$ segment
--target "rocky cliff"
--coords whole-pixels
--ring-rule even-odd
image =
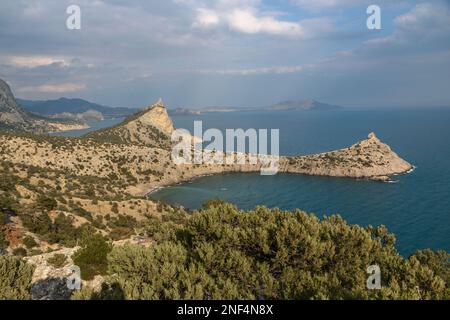
[[[154,127],[162,132],[168,136],[170,136],[174,130],[173,123],[167,112],[166,108],[161,98],[156,103],[144,110],[143,114],[136,119],[127,123],[127,126],[130,128],[144,126],[150,126]]]

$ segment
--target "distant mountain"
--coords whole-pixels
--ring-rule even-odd
[[[328,104],[320,102],[313,100],[304,100],[300,101],[286,101],[278,103],[267,108],[267,110],[318,110],[316,111],[323,110],[335,110],[342,109],[342,107]]]
[[[104,106],[81,99],[60,98],[56,100],[34,101],[30,100],[17,99],[17,101],[21,106],[34,113],[45,116],[52,117],[60,117],[61,115],[67,118],[80,118],[80,116],[88,111],[91,115],[93,110],[94,111],[101,114],[102,117],[107,118],[117,118],[130,115],[138,111],[137,109],[127,108],[116,108]]]
[[[77,122],[69,121],[53,120],[37,115],[33,114],[19,106],[8,84],[4,81],[0,79],[0,129],[8,131],[17,132],[44,133],[85,128],[86,126]]]

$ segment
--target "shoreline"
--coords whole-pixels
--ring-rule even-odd
[[[323,177],[341,179],[349,179],[355,181],[368,181],[384,183],[390,184],[394,184],[399,183],[399,180],[393,180],[392,177],[395,176],[402,176],[410,174],[414,172],[417,168],[416,166],[412,165],[411,169],[401,173],[394,174],[390,176],[384,176],[362,177],[360,178],[348,176],[317,175],[313,174],[302,173],[284,172],[280,172],[281,174],[286,175],[291,175],[315,177]],[[164,184],[150,188],[148,192],[144,193],[144,197],[148,197],[154,194],[163,189],[192,182],[199,179],[206,177],[223,175],[242,174],[254,174],[258,171],[252,172],[223,171],[225,172],[217,173],[205,174],[201,175],[177,182]]]

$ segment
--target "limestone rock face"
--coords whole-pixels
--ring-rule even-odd
[[[74,291],[68,287],[67,282],[68,277],[71,276],[71,266],[73,266],[73,262],[71,257],[80,247],[74,248],[65,248],[52,252],[24,258],[26,261],[34,266],[35,270],[32,278],[32,282],[30,292],[33,300],[69,300]],[[95,291],[99,291],[103,282],[106,280],[101,276],[96,276],[92,281],[82,281],[81,286],[89,288]],[[48,263],[48,259],[54,256],[56,254],[63,254],[67,259],[66,265],[60,268],[56,268]]]
[[[147,125],[153,126],[165,134],[170,136],[174,130],[173,123],[168,114],[165,106],[161,98],[158,101],[147,109],[144,114],[134,121],[142,123],[140,124]]]
[[[33,276],[30,291],[33,300],[68,300],[73,292],[67,287],[67,278],[70,274],[69,266],[73,263],[70,257],[77,249],[65,248],[58,251],[24,258],[27,262],[36,267]],[[56,254],[62,254],[66,256],[68,260],[67,264],[62,268],[56,268],[50,265],[47,260]]]

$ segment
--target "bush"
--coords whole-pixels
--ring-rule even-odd
[[[349,225],[338,215],[321,220],[298,210],[291,212],[259,207],[252,211],[242,211],[229,204],[215,204],[193,215],[175,234],[148,248],[135,245],[115,248],[109,255],[109,269],[113,280],[121,286],[127,299],[444,299],[448,297],[445,278],[449,267],[443,263],[444,257],[440,255],[421,253],[406,260],[395,250],[395,237],[387,231],[385,227],[365,228]],[[366,289],[367,267],[377,264],[382,269],[382,290],[370,290]]]
[[[6,239],[3,231],[0,228],[0,255],[2,255],[5,251],[8,246],[9,246],[9,242]]]
[[[67,217],[61,213],[56,217],[54,221],[51,220],[47,213],[42,213],[40,214],[24,214],[20,216],[24,226],[26,228],[30,231],[42,237],[46,241],[52,244],[57,243],[69,247],[74,247],[81,235],[81,228],[76,228],[73,226],[71,217]]]
[[[36,241],[35,241],[33,237],[29,236],[27,236],[23,239],[23,243],[26,247],[26,248],[30,249],[34,248],[38,245]]]
[[[84,280],[91,280],[97,275],[105,275],[107,271],[107,254],[111,251],[112,247],[106,240],[103,236],[99,234],[94,235],[90,236],[83,240],[83,248],[77,251],[73,256],[73,260],[75,265],[79,267],[81,271],[81,278]]]
[[[27,256],[27,251],[26,249],[22,247],[18,247],[13,250],[13,255],[21,257],[23,257]]]
[[[30,299],[29,290],[34,270],[34,267],[16,258],[10,257],[0,257],[0,300],[21,300]]]
[[[136,233],[134,229],[137,224],[136,219],[132,217],[123,215],[118,215],[117,217],[113,217],[108,221],[107,225],[111,230],[109,236],[114,241],[126,239],[130,237]]]
[[[75,291],[72,295],[71,300],[123,300],[124,298],[123,290],[121,288],[117,283],[110,284],[106,283],[102,283],[101,291],[97,292],[89,288],[84,287],[80,290]]]
[[[116,227],[110,231],[109,234],[109,238],[114,241],[117,241],[127,239],[131,237],[131,236],[135,234],[134,229],[130,229],[125,227]]]
[[[225,201],[221,199],[217,198],[213,199],[211,199],[202,204],[202,209],[209,209],[213,207],[217,207],[221,206],[225,204]]]
[[[0,227],[6,225],[8,221],[8,219],[7,215],[3,212],[1,210],[1,206],[0,209]]]
[[[40,195],[37,200],[37,204],[39,208],[50,211],[55,209],[57,206],[57,202],[55,199]]]
[[[63,254],[56,254],[47,260],[47,264],[48,263],[55,268],[59,269],[60,268],[64,267],[67,263],[67,257]]]

